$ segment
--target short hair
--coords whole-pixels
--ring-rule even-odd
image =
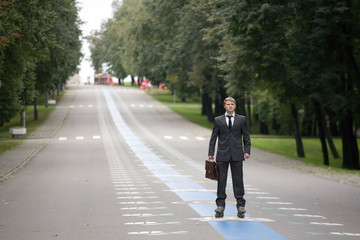
[[[225,105],[227,101],[234,102],[236,105],[236,103],[235,99],[231,97],[227,97],[227,99],[226,97],[223,103]]]

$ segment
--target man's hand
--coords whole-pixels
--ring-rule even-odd
[[[244,159],[249,159],[250,155],[251,154],[245,153],[244,154]]]
[[[214,156],[208,156],[209,159],[214,159]]]

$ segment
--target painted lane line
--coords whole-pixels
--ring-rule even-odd
[[[183,140],[187,140],[190,139],[186,136],[180,136],[179,138]]]
[[[196,137],[197,140],[202,141],[207,140],[203,137]]]
[[[139,199],[159,199],[159,197],[157,196],[150,196],[146,197],[140,196],[127,196],[123,197],[117,197],[117,199],[134,199],[132,200]]]
[[[165,191],[181,192],[179,191],[183,192],[216,192],[216,190],[200,189],[172,189],[168,190],[163,190]]]
[[[301,217],[314,218],[324,218],[324,216],[318,215],[313,215],[299,214],[294,214],[293,216],[297,217]]]
[[[148,190],[152,189],[148,187],[146,188],[137,188],[133,187],[135,188],[115,188],[116,191],[131,190],[140,190],[138,189],[143,190]]]
[[[59,141],[66,141],[67,139],[67,137],[59,137]]]
[[[247,192],[246,194],[260,195],[266,195],[271,193],[263,192]]]
[[[254,218],[250,217],[240,218],[233,216],[225,216],[222,218],[209,217],[195,218],[190,218],[190,220],[200,221],[213,222],[227,222],[231,221],[240,222],[274,222],[276,221],[271,219],[265,218]]]
[[[326,223],[314,222],[310,222],[310,224],[315,225],[331,226],[343,226],[343,224],[337,223]]]
[[[171,136],[164,136],[165,139],[169,139],[169,140],[174,138]]]
[[[92,137],[94,138],[92,139],[96,140],[101,139],[101,136],[96,135]]]
[[[141,205],[139,204],[143,205],[156,204],[164,204],[164,202],[160,201],[151,202],[141,201],[133,201],[131,202],[120,202],[117,204],[126,204],[130,205],[132,204],[139,205],[137,204]]]
[[[82,136],[76,136],[76,140],[84,140],[84,137]]]
[[[260,199],[276,200],[279,200],[281,198],[275,197],[267,197],[259,196],[255,198]]]
[[[355,236],[360,237],[360,233],[353,233],[339,232],[330,232],[331,235],[347,236]]]
[[[166,207],[125,207],[123,208],[119,208],[122,210],[142,210],[140,211],[149,210],[160,210],[169,209]]]
[[[157,222],[127,222],[129,223],[125,223],[125,225],[149,225],[153,226],[164,225],[174,225],[181,224],[181,222],[165,222],[161,223]]]
[[[277,209],[282,210],[297,211],[305,211],[308,209],[300,208],[279,208]]]
[[[287,202],[266,202],[266,204],[281,205],[293,205],[293,203]]]
[[[152,236],[169,235],[173,235],[186,234],[189,232],[185,231],[170,232],[156,231],[142,231],[140,232],[130,232],[127,234],[132,235],[147,235]]]
[[[121,216],[128,217],[157,217],[172,216],[175,214],[171,213],[165,213],[159,214],[145,213],[141,213],[139,214],[124,214]]]

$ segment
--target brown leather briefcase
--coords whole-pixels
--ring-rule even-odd
[[[216,163],[216,161],[210,159],[205,161],[205,168],[206,172],[205,173],[205,177],[212,180],[218,180],[218,173]]]

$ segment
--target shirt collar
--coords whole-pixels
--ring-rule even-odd
[[[225,116],[230,116],[235,117],[235,111],[232,115],[228,115],[226,111],[225,113]]]

